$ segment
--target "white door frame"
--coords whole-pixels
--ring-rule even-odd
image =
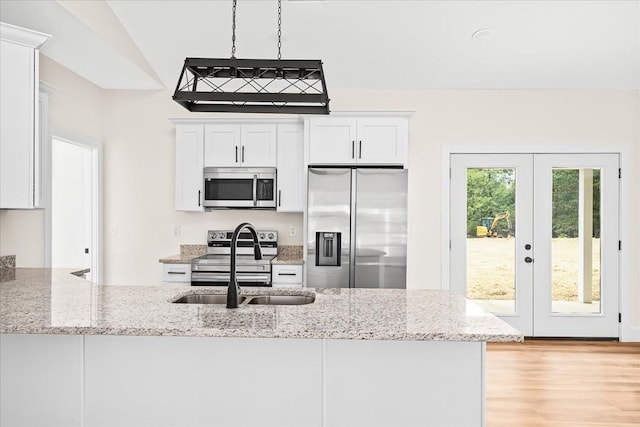
[[[92,280],[96,283],[103,284],[103,215],[102,211],[103,179],[102,163],[103,155],[103,147],[102,142],[85,138],[81,138],[60,136],[57,132],[53,132],[49,141],[50,147],[53,139],[86,148],[91,150],[92,174],[92,182],[91,219],[92,225],[91,236],[92,246],[91,250]],[[46,259],[47,267],[51,267],[52,233],[52,225],[51,221],[52,209],[51,203],[47,204],[45,216],[45,242],[47,254]],[[46,190],[50,201],[52,189],[51,174],[46,181]],[[49,148],[49,157],[47,161],[51,172],[51,161],[52,163],[51,149]]]
[[[612,143],[605,143],[596,145],[489,145],[481,144],[445,145],[442,149],[442,199],[441,208],[442,220],[441,251],[442,255],[441,272],[441,289],[450,290],[450,205],[451,201],[450,188],[450,155],[455,154],[551,154],[588,153],[614,153],[620,155],[620,164],[623,175],[620,184],[620,225],[619,230],[620,236],[631,235],[634,229],[631,208],[632,195],[634,190],[632,180],[625,178],[625,171],[632,171],[630,147],[625,145]],[[622,321],[619,326],[619,341],[640,341],[640,328],[632,326],[630,320],[635,315],[639,315],[640,309],[637,301],[631,300],[631,282],[635,283],[632,274],[632,252],[624,249],[624,240],[623,249],[620,254],[619,260],[619,309],[622,317]]]

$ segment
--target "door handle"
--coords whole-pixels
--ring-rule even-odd
[[[362,157],[362,143],[363,142],[359,141],[359,159],[363,158]]]
[[[241,162],[244,163],[245,161],[245,146],[242,146],[241,149]]]
[[[201,190],[198,190],[198,205],[200,208],[201,204]]]
[[[237,164],[238,160],[238,147],[236,144],[235,149],[235,161]]]
[[[533,258],[527,256],[527,257],[524,258],[524,261],[527,263],[531,263],[533,262]]]

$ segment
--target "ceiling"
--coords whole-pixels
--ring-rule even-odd
[[[530,89],[563,88],[640,88],[640,1],[378,1],[282,0],[283,37],[282,58],[287,59],[323,59],[328,88],[405,89]],[[185,57],[229,58],[231,51],[231,0],[188,1],[78,0],[19,1],[0,0],[0,20],[54,35],[42,49],[42,53],[104,89],[174,89]],[[237,58],[275,58],[277,53],[276,34],[277,0],[239,0],[237,8]]]

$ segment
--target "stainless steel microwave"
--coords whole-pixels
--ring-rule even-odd
[[[204,207],[221,209],[230,208],[276,209],[276,179],[277,175],[276,168],[229,168],[207,167],[204,171]]]

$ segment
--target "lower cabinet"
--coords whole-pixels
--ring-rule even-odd
[[[168,427],[225,426],[281,427],[294,426],[378,427],[405,426],[480,427],[484,425],[484,361],[486,346],[482,342],[245,338],[153,336],[64,335],[0,335],[0,426]]]
[[[272,267],[272,286],[276,288],[293,287],[303,287],[303,265],[294,265],[274,264]]]
[[[177,284],[182,283],[187,284],[191,284],[191,264],[182,264],[164,263],[162,267],[163,268],[162,275],[162,281],[165,282]]]

